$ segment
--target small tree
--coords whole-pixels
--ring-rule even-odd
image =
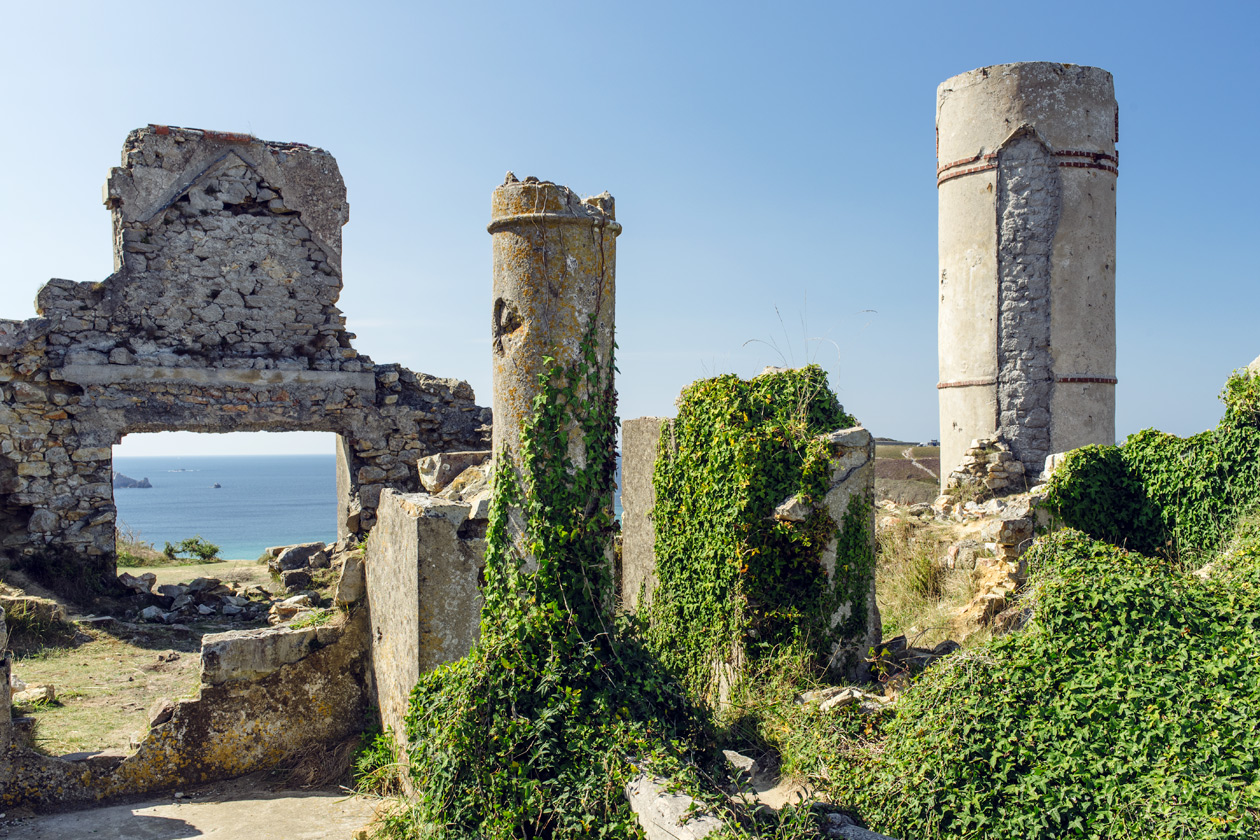
[[[199,563],[206,563],[213,562],[219,558],[220,547],[204,540],[199,535],[180,541],[176,546],[166,541],[163,553],[170,561],[175,562],[182,559],[191,559]]]

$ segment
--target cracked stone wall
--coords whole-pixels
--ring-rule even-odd
[[[121,167],[111,170],[104,197],[113,219],[115,273],[98,283],[52,279],[38,292],[34,319],[0,321],[0,566],[18,564],[62,587],[96,589],[112,582],[115,558],[111,447],[129,433],[180,430],[203,432],[315,430],[338,434],[338,535],[362,534],[371,528],[382,489],[420,490],[414,463],[422,456],[446,451],[484,449],[490,441],[490,410],[476,405],[468,383],[413,372],[395,364],[377,364],[356,351],[336,303],[341,289],[341,228],[349,218],[345,190],[336,162],[328,152],[301,144],[264,142],[249,136],[151,125],[131,133],[124,144]]]
[[[1054,383],[1051,349],[1051,253],[1060,215],[1061,193],[1057,165],[1050,151],[1035,135],[1028,131],[1013,138],[998,152],[998,265],[999,287],[998,391],[999,435],[1009,443],[1015,456],[1028,468],[1042,464],[1050,451],[1051,401]]]

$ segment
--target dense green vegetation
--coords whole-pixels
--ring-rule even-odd
[[[635,762],[685,753],[689,744],[702,742],[702,718],[682,706],[677,689],[628,631],[614,621],[611,576],[612,496],[615,444],[615,399],[609,371],[597,364],[593,323],[583,342],[581,359],[569,366],[551,363],[533,417],[523,429],[521,452],[498,452],[487,544],[485,597],[479,642],[468,656],[424,675],[412,694],[407,724],[410,778],[418,794],[408,810],[389,820],[384,833],[401,837],[553,838],[622,837],[633,834],[633,819],[622,791]],[[569,458],[569,435],[581,435],[585,445],[585,464]],[[530,560],[538,567],[532,574],[524,569]]]
[[[1253,838],[1260,835],[1260,488],[1257,482],[1259,377],[1234,376],[1225,389],[1226,416],[1216,430],[1184,440],[1147,431],[1133,437],[1122,447],[1090,447],[1072,454],[1054,482],[1052,498],[1061,518],[1094,534],[1068,529],[1040,539],[1029,553],[1030,582],[1023,601],[1035,611],[1027,628],[947,659],[929,669],[899,701],[895,715],[873,720],[845,714],[824,720],[800,720],[776,733],[772,715],[759,715],[757,730],[817,784],[820,794],[853,807],[877,830],[912,838]],[[1124,544],[1146,548],[1149,555],[1117,547]]]
[[[1226,415],[1216,430],[1183,440],[1148,430],[1117,447],[1089,447],[1072,454],[1051,487],[1051,505],[1068,528],[1041,538],[1027,555],[1030,577],[1021,601],[1033,614],[1024,629],[949,656],[926,670],[892,707],[863,714],[856,705],[825,714],[797,695],[821,684],[813,617],[821,603],[783,597],[789,587],[811,583],[806,559],[836,525],[810,519],[783,533],[764,515],[793,485],[806,501],[821,492],[815,433],[852,422],[800,371],[794,403],[720,378],[690,388],[674,432],[681,462],[658,468],[658,493],[687,518],[656,512],[671,555],[694,563],[663,564],[651,629],[613,621],[608,604],[606,508],[589,502],[605,493],[610,472],[599,431],[612,411],[611,397],[589,363],[553,371],[516,469],[504,458],[497,474],[482,641],[469,657],[426,676],[415,690],[408,724],[411,776],[420,796],[386,827],[395,836],[534,837],[638,836],[620,790],[643,761],[669,773],[725,819],[724,836],[818,837],[818,816],[805,807],[757,818],[729,804],[711,743],[779,756],[784,771],[877,831],[915,840],[954,838],[1255,838],[1260,826],[1260,377],[1234,376],[1225,388]],[[715,722],[682,697],[706,697],[723,633],[743,633],[754,653]],[[581,470],[565,460],[565,424],[575,419],[598,454]],[[509,540],[506,513],[523,510],[525,543]],[[526,544],[540,571],[524,576],[513,545]],[[693,486],[706,484],[717,500],[709,506]],[[766,481],[756,479],[753,464],[772,465]],[[716,593],[743,606],[721,612]]]
[[[1071,452],[1050,483],[1049,506],[1065,524],[1103,540],[1148,554],[1159,554],[1188,563],[1211,555],[1231,532],[1238,516],[1260,502],[1260,377],[1237,374],[1230,377],[1221,395],[1227,412],[1216,428],[1184,439],[1150,429],[1132,435],[1122,446],[1090,446]]]
[[[1070,530],[1042,539],[1031,552],[1036,613],[1032,626],[973,653],[956,655],[927,672],[902,701],[878,746],[851,767],[841,768],[828,792],[858,807],[866,819],[883,830],[917,838],[1008,837],[1035,838],[1239,838],[1260,836],[1260,588],[1256,586],[1260,545],[1252,535],[1248,559],[1236,571],[1206,580],[1171,567],[1166,561],[1126,551]]]
[[[830,487],[831,448],[818,436],[857,423],[841,409],[819,366],[760,376],[748,381],[731,375],[696,382],[683,391],[670,433],[663,436],[654,474],[656,501],[653,516],[656,538],[658,583],[647,611],[649,646],[672,671],[681,675],[693,696],[705,701],[715,694],[723,665],[745,654],[748,659],[803,638],[818,654],[826,655],[837,635],[860,634],[865,626],[865,600],[874,566],[868,521],[872,500],[855,495],[838,550],[836,584],[829,583],[819,558],[838,526],[820,505],[800,523],[773,518],[774,507],[795,495],[806,505],[821,502]],[[855,604],[849,620],[834,629],[827,624],[839,602]]]

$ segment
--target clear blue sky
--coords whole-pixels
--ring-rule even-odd
[[[439,3],[12,3],[6,9],[0,54],[0,158],[6,165],[0,213],[0,318],[32,318],[34,292],[50,277],[100,281],[111,271],[109,217],[99,191],[128,131],[151,122],[228,130],[319,145],[337,156],[350,198],[341,304],[362,352],[433,374],[468,379],[482,404],[490,404],[488,198],[507,170],[566,183],[583,194],[612,191],[625,231],[619,242],[617,316],[622,417],[671,413],[678,390],[701,376],[814,360],[828,368],[843,403],[877,434],[912,439],[936,437],[936,201],[933,133],[935,88],[949,76],[981,66],[1026,59],[1096,65],[1114,73],[1121,114],[1118,238],[1118,435],[1150,426],[1185,435],[1212,426],[1220,414],[1216,395],[1229,372],[1260,355],[1260,211],[1259,11],[1257,3],[847,4],[448,2]],[[327,439],[273,438],[219,440],[231,451],[328,450]],[[152,438],[136,455],[187,446]]]

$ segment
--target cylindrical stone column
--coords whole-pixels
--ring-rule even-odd
[[[511,173],[492,196],[492,220],[487,228],[493,237],[492,329],[493,445],[496,458],[507,448],[519,458],[522,426],[532,415],[535,398],[543,391],[539,376],[548,369],[547,356],[564,366],[577,361],[581,342],[594,317],[597,324],[596,361],[610,383],[614,324],[616,238],[622,227],[615,221],[614,198],[607,193],[582,200],[566,187],[532,178],[519,181]],[[580,468],[586,462],[582,435],[569,435],[569,455]]]
[[[1114,443],[1115,332],[1115,227],[1118,115],[1111,74],[1097,68],[1041,62],[991,66],[955,76],[938,86],[936,117],[939,212],[939,393],[942,481],[961,462],[972,438],[1003,437],[1030,479],[1041,471],[1046,456],[1090,443]]]

